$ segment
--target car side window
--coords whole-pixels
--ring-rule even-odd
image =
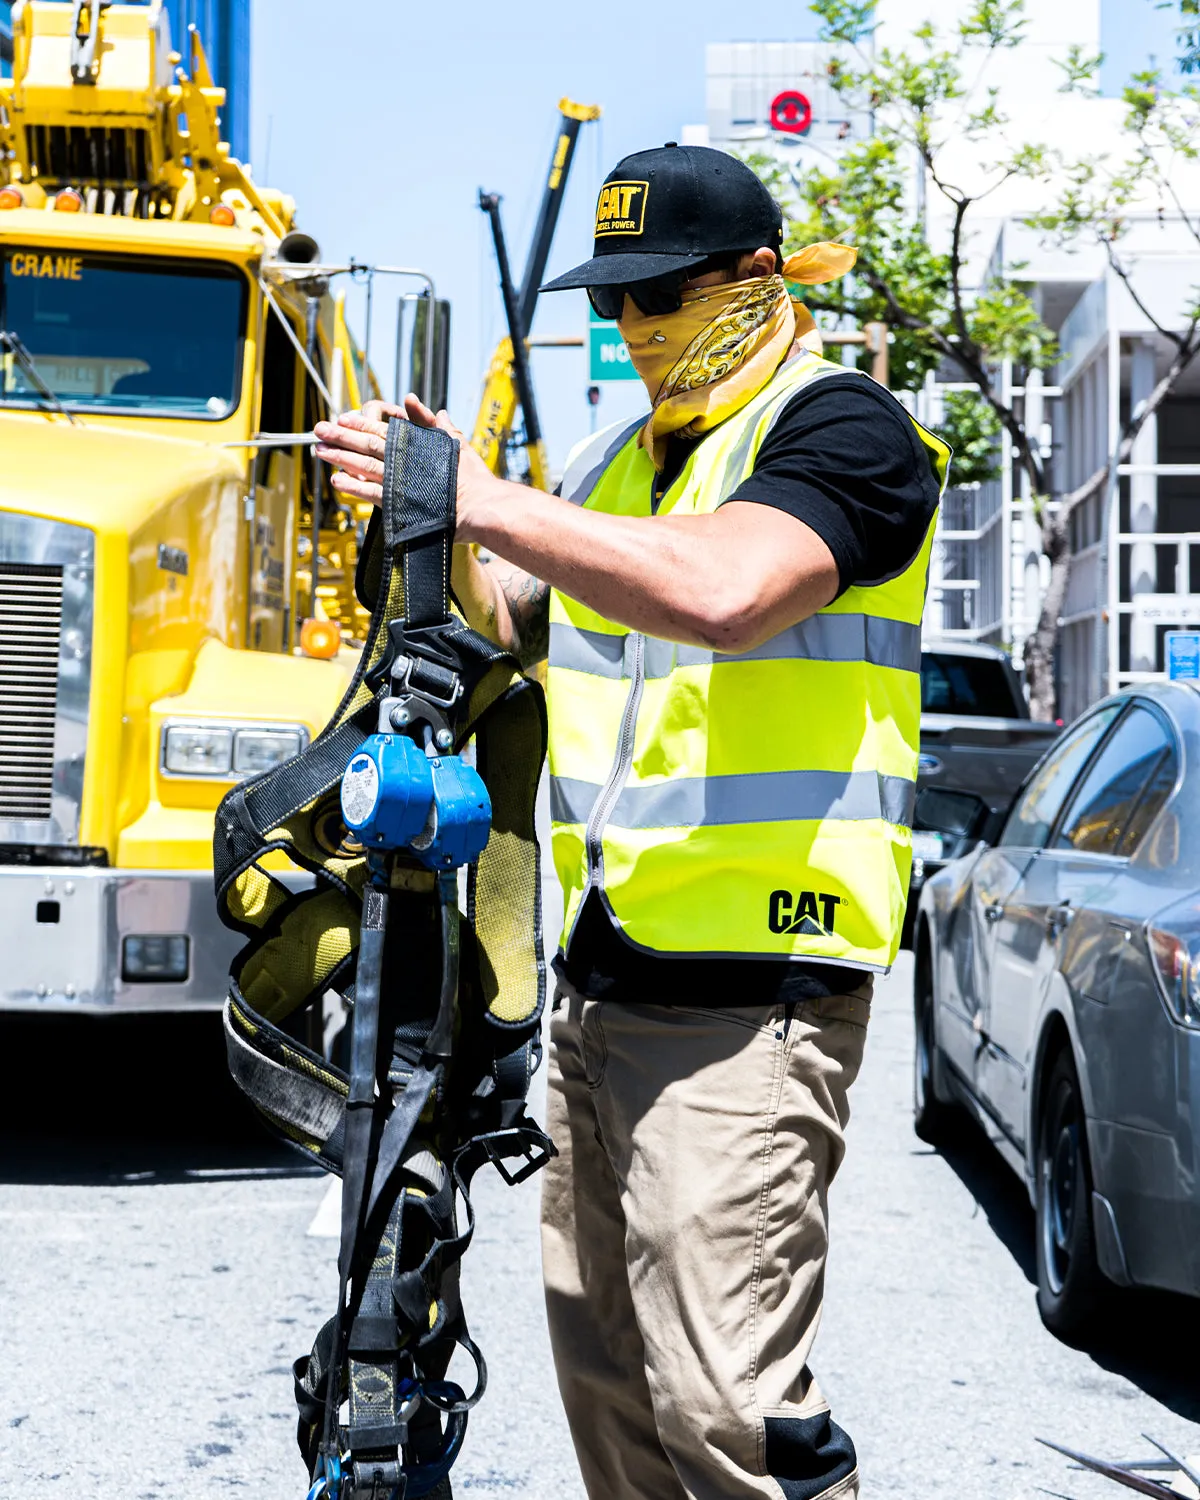
[[[1167,792],[1161,791],[1161,771],[1164,759],[1175,760],[1171,734],[1162,720],[1149,709],[1136,703],[1129,709],[1095,759],[1073,797],[1067,814],[1053,842],[1053,848],[1111,855],[1129,851],[1122,848],[1131,825],[1153,781],[1158,782],[1157,804],[1160,808]],[[1150,824],[1153,812],[1141,822],[1142,831]]]
[[[1054,848],[1109,855],[1117,854],[1127,833],[1133,815],[1165,755],[1174,753],[1171,737],[1165,724],[1150,709],[1135,703],[1123,717],[1088,770],[1071,801],[1070,808],[1053,842]]]
[[[1002,661],[989,657],[958,656],[924,650],[921,659],[921,712],[926,713],[1013,718],[1025,716],[1024,704],[1016,696],[1015,680]]]
[[[1179,767],[1177,750],[1172,744],[1164,752],[1143,791],[1129,818],[1124,837],[1117,852],[1120,856],[1131,857],[1168,799],[1178,779]]]
[[[1058,815],[1076,779],[1123,705],[1117,703],[1107,705],[1066,733],[1036,771],[1011,811],[998,841],[999,846],[1040,849],[1045,847]]]

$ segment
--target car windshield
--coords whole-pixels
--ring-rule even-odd
[[[32,361],[33,369],[10,347],[0,355],[0,402],[24,406],[46,404],[35,374],[66,408],[217,420],[231,414],[238,401],[245,319],[246,280],[236,268],[216,263],[51,251],[45,248],[5,247],[0,284],[0,329],[19,340]]]
[[[924,651],[921,664],[921,711],[927,713],[1008,718],[1021,717],[1021,708],[1015,697],[1012,681],[1001,662],[993,658]]]

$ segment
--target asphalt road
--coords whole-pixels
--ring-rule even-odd
[[[0,1021],[5,1068],[0,1103],[0,1496],[195,1500],[237,1490],[261,1500],[303,1500],[304,1478],[294,1445],[290,1363],[308,1344],[333,1302],[335,1249],[326,1181],[265,1137],[226,1081],[216,1017],[148,1021]],[[1035,1443],[1038,1435],[1118,1459],[1150,1453],[1143,1431],[1188,1454],[1200,1450],[1200,1304],[1138,1296],[1098,1346],[1073,1350],[1043,1331],[1034,1308],[1032,1218],[1021,1187],[969,1126],[952,1154],[938,1155],[913,1138],[909,1124],[910,970],[905,960],[878,994],[864,1070],[854,1094],[847,1163],[833,1191],[833,1237],[827,1309],[814,1363],[838,1416],[859,1444],[865,1495],[901,1500],[1020,1500],[1048,1491],[1082,1500],[1118,1493]],[[464,1295],[474,1333],[489,1357],[491,1383],[456,1471],[456,1493],[575,1500],[582,1495],[557,1400],[539,1299],[536,1182],[514,1189],[480,1175],[479,1231],[466,1265]]]

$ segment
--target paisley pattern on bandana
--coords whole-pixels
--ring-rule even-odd
[[[810,285],[831,280],[852,268],[857,252],[851,247],[828,243],[808,247],[786,260],[782,273],[685,291],[679,311],[666,315],[645,315],[629,297],[619,324],[633,363],[652,398],[653,410],[639,438],[659,472],[664,468],[669,437],[698,438],[744,406],[770,380],[797,340],[820,353],[820,345],[811,314],[801,301],[792,299],[784,278]]]
[[[737,295],[692,341],[665,378],[655,398],[656,405],[672,396],[712,384],[728,375],[745,361],[752,348],[752,336],[773,320],[779,302],[780,278],[771,277],[740,284]]]

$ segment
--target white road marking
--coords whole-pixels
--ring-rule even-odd
[[[330,1182],[324,1195],[311,1221],[307,1231],[308,1237],[339,1238],[341,1231],[341,1180],[334,1177]]]

